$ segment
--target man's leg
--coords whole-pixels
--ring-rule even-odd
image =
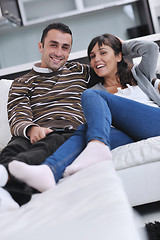
[[[3,206],[0,206],[4,208],[4,206],[3,202],[5,201],[5,206],[7,209],[7,203],[9,204],[8,206],[10,209],[11,205],[15,205],[15,203],[12,197],[14,198],[14,195],[16,195],[16,191],[19,189],[21,189],[22,191],[20,195],[18,193],[19,199],[19,201],[17,201],[21,206],[21,198],[22,200],[22,204],[30,200],[31,191],[33,193],[32,189],[29,186],[27,191],[27,185],[16,180],[14,182],[14,178],[11,176],[9,177],[7,169],[8,169],[8,163],[12,161],[12,158],[15,158],[17,155],[18,154],[23,151],[27,151],[31,146],[31,144],[29,140],[22,137],[12,137],[12,138],[8,144],[2,151],[0,155],[0,184],[1,188],[3,185],[4,189],[4,192],[3,189],[0,191],[0,199],[2,203]],[[11,193],[13,192],[13,196],[12,193],[10,196],[9,191],[5,192],[5,188],[9,185],[9,187],[11,183],[11,186],[13,182],[12,190]],[[23,190],[24,188],[26,191],[25,190],[23,194]],[[14,188],[14,192],[13,190]],[[8,198],[8,202],[7,200]]]
[[[13,161],[13,162],[9,164],[9,169],[12,174],[19,179],[25,182],[36,189],[42,192],[46,190],[55,184],[61,178],[64,171],[67,166],[72,163],[74,159],[78,156],[85,147],[86,145],[86,133],[87,125],[85,124],[79,127],[71,137],[50,156],[49,156],[41,166],[33,166],[23,163],[17,161]]]
[[[57,148],[65,142],[72,134],[73,133],[66,133],[64,132],[60,133],[56,133],[52,132],[44,138],[37,142],[33,144],[32,145],[28,151],[19,153],[14,160],[17,160],[21,162],[24,162],[30,165],[39,165],[43,163],[45,159],[55,152]]]
[[[25,152],[30,149],[32,145],[28,139],[21,137],[12,137],[12,138],[8,144],[2,151],[0,155],[0,164],[2,164],[6,166],[7,168],[7,164],[12,161],[12,159],[16,157],[19,153],[24,152]]]
[[[58,134],[52,133],[45,138],[34,144],[26,151],[20,153],[16,155],[12,156],[12,160],[8,160],[10,159],[8,157],[5,162],[5,160],[3,160],[3,164],[7,166],[10,161],[16,160],[22,162],[26,162],[32,165],[38,165],[42,163],[45,159],[45,158],[49,156],[64,142],[73,134],[71,133],[64,133]],[[10,175],[9,180],[5,187],[3,188],[5,189],[10,193],[15,200],[16,201],[21,205],[29,201],[33,193],[37,192],[37,191],[25,183]]]

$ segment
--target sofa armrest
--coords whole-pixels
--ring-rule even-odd
[[[11,85],[13,80],[9,80],[4,79],[0,80],[0,117],[1,115],[0,120],[0,152],[6,146],[11,137],[11,134],[8,121],[7,108],[8,95],[9,91]]]

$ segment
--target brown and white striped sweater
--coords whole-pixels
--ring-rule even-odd
[[[91,70],[89,66],[78,63],[66,63],[59,71],[55,72],[49,71],[45,74],[45,69],[35,67],[27,74],[19,78],[14,80],[9,93],[8,106],[8,117],[12,135],[17,136],[22,136],[26,137],[26,130],[30,125],[35,125],[43,127],[56,128],[63,128],[69,125],[71,125],[75,130],[81,123],[85,122],[83,112],[81,106],[81,94],[86,88],[90,86],[91,82]]]

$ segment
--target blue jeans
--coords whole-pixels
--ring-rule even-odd
[[[81,99],[83,111],[85,115],[87,124],[80,125],[71,138],[70,138],[61,146],[58,149],[54,154],[47,158],[44,164],[47,164],[52,170],[55,177],[56,183],[61,178],[66,167],[71,164],[74,160],[83,150],[89,141],[95,139],[103,142],[110,147],[110,143],[114,146],[118,146],[132,142],[160,135],[160,109],[143,104],[102,91],[98,90],[88,89],[82,95]],[[115,128],[117,129],[111,128],[111,123]],[[116,139],[120,140],[116,144]]]

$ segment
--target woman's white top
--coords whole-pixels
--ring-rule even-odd
[[[137,84],[137,86],[132,86],[128,84],[127,83],[127,88],[123,89],[119,88],[117,90],[119,91],[113,95],[115,95],[123,97],[129,99],[142,103],[148,105],[155,107],[158,107],[158,105],[153,102],[140,88]]]
[[[119,91],[113,95],[115,95],[129,99],[139,102],[144,104],[149,105],[153,107],[160,107],[150,99],[141,89],[138,85],[134,86],[132,86],[129,84],[127,84],[127,88],[123,89],[120,88],[120,86],[117,90]],[[97,84],[96,85],[92,87],[92,89],[101,90],[107,92],[109,91],[101,84],[103,83],[99,83]]]

